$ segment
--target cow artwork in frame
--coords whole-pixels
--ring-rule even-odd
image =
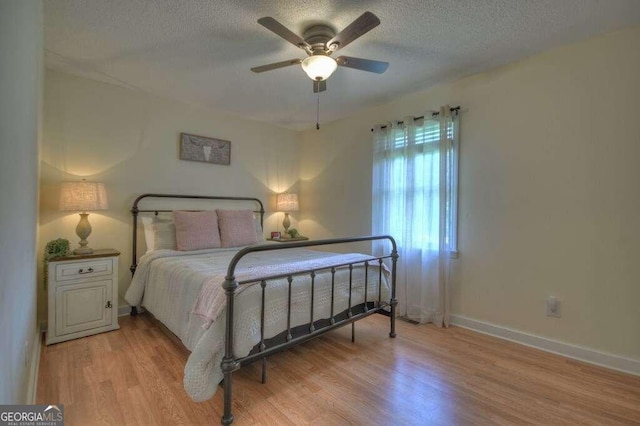
[[[203,162],[222,165],[230,165],[230,141],[223,140],[185,133],[180,133],[180,159],[182,160]]]

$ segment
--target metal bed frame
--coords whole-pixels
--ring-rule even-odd
[[[390,317],[390,338],[396,337],[395,327],[396,291],[396,270],[398,255],[395,239],[388,235],[357,237],[284,243],[277,245],[255,245],[239,250],[229,263],[225,279],[222,284],[226,298],[226,318],[224,356],[220,366],[224,375],[223,384],[224,413],[221,419],[221,424],[231,424],[234,419],[232,412],[232,374],[244,365],[262,359],[262,383],[266,383],[266,358],[271,354],[282,351],[319,336],[327,332],[348,324],[352,325],[352,342],[355,341],[355,322],[377,312]],[[338,264],[327,267],[299,271],[293,274],[273,275],[241,281],[237,281],[235,275],[238,262],[249,253],[338,244],[372,241],[387,240],[391,243],[392,249],[389,255],[373,256],[369,260]],[[234,299],[239,286],[261,285],[261,297],[260,342],[247,356],[236,358],[233,352],[233,329]],[[265,321],[265,292],[269,280],[287,279],[288,283],[287,330],[274,338],[266,340],[264,335]],[[133,220],[132,264],[130,268],[133,275],[137,266],[137,218],[139,213],[151,213],[170,212],[174,210],[141,209],[137,206],[144,198],[160,198],[241,201],[255,202],[260,208],[253,213],[259,213],[262,226],[265,212],[263,204],[258,198],[193,195],[154,194],[142,194],[136,198],[131,209]],[[306,325],[291,328],[291,308],[292,286],[295,277],[306,275],[311,278],[310,323]],[[313,320],[314,304],[314,287],[316,272],[331,270],[331,317],[327,319]],[[335,268],[349,268],[349,285],[348,310],[338,313],[334,312]],[[365,303],[352,307],[352,274],[354,265],[362,264],[365,269],[364,289]],[[366,301],[369,274],[369,265],[378,263],[378,301]],[[382,277],[382,267],[385,259],[391,259],[391,297],[389,301],[383,301],[381,297]],[[131,307],[131,315],[137,315],[137,307]]]

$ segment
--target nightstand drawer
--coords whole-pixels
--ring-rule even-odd
[[[63,281],[81,279],[110,275],[113,273],[113,261],[110,257],[106,259],[100,259],[81,262],[65,263],[56,265],[56,281]]]

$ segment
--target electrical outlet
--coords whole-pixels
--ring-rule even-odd
[[[559,300],[552,296],[550,296],[546,301],[546,315],[552,317],[561,317],[560,302]]]

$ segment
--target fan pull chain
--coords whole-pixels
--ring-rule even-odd
[[[319,130],[319,112],[320,96],[320,92],[318,92],[317,95],[317,116],[316,129]]]

